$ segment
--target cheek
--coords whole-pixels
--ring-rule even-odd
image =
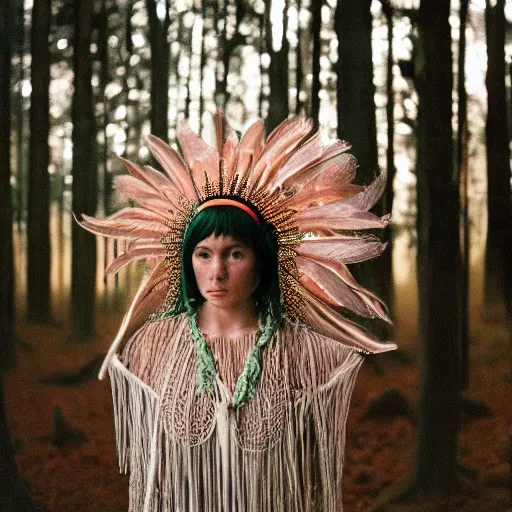
[[[202,288],[202,284],[204,280],[204,270],[201,265],[198,264],[193,261],[192,265],[194,274],[198,288],[200,289]]]
[[[243,283],[249,294],[252,294],[257,287],[260,281],[259,274],[257,270],[255,262],[251,262],[244,270],[242,275],[240,277]]]

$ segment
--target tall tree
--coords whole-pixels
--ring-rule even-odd
[[[303,81],[303,69],[302,46],[302,29],[301,24],[300,17],[302,6],[302,0],[297,0],[297,14],[298,12],[297,29],[296,33],[297,35],[296,60],[296,103],[295,112],[298,116],[303,108],[301,96]]]
[[[30,322],[49,322],[51,313],[50,270],[51,264],[49,222],[50,184],[48,171],[49,159],[49,146],[48,141],[50,120],[49,115],[50,53],[48,40],[51,20],[51,0],[42,0],[34,3],[32,13],[31,54],[31,77],[32,85],[30,119],[30,136],[27,213],[27,234],[28,238],[27,255],[27,317]]]
[[[273,42],[271,12],[272,6],[272,1],[266,2],[265,9],[265,41],[266,51],[270,58],[270,64],[268,70],[269,84],[270,88],[268,112],[267,116],[266,125],[267,133],[269,133],[281,122],[289,116],[289,101],[288,97],[289,89],[289,80],[288,82],[289,70],[288,62],[289,56],[289,43],[287,38],[288,18],[288,9],[289,1],[285,0],[282,13],[282,34],[278,49],[274,50]]]
[[[321,17],[322,5],[323,4],[322,0],[318,0],[311,3],[311,26],[313,42],[312,63],[312,82],[311,105],[311,116],[317,128],[319,123],[320,99],[320,92],[321,88],[320,75],[321,39],[321,33],[322,21]]]
[[[349,141],[352,145],[352,151],[357,158],[360,166],[356,180],[360,183],[367,184],[372,181],[378,168],[377,135],[375,109],[373,73],[371,0],[363,0],[355,2],[351,0],[338,0],[334,23],[338,39],[337,86],[337,109],[338,121],[337,134],[339,138]],[[377,260],[362,263],[351,269],[357,278],[364,284],[375,291],[386,301],[390,301],[391,281],[391,260],[389,254]],[[374,209],[379,214],[386,213],[382,199]]]
[[[24,61],[25,49],[25,9],[24,2],[18,2],[13,23],[14,38],[12,43],[13,53],[17,54],[19,59],[15,79],[18,85],[14,104],[14,108],[17,113],[14,120],[16,133],[16,176],[17,180],[16,201],[16,219],[18,226],[18,230],[21,231],[21,225],[26,209],[25,201],[26,197],[26,160],[25,156],[26,152],[25,143],[25,127],[26,129],[23,89],[23,85],[25,78],[25,65]]]
[[[95,216],[97,200],[96,135],[96,126],[93,108],[93,98],[91,82],[92,74],[92,59],[90,51],[93,13],[93,2],[86,0],[76,0],[75,5],[74,79],[74,92],[72,106],[72,114],[73,130],[72,135],[73,155],[72,211],[78,216],[83,213]],[[96,269],[96,244],[95,237],[80,227],[77,223],[73,223],[72,234],[72,271],[71,294],[71,339],[76,340],[88,340],[94,335]]]
[[[168,32],[170,24],[170,0],[165,0],[165,12],[163,20],[160,20],[157,13],[157,0],[146,0],[149,22],[149,34],[151,50],[151,111],[150,115],[151,125],[151,133],[167,142],[168,138],[168,124],[169,102],[168,93],[169,77],[170,55],[170,48],[168,40]]]
[[[243,0],[235,0],[235,23],[231,30],[232,36],[228,39],[228,10],[229,0],[222,0],[222,7],[221,16],[219,19],[216,6],[214,11],[214,16],[220,37],[219,46],[221,53],[218,60],[222,63],[222,74],[217,73],[215,96],[217,104],[225,108],[230,98],[230,94],[227,88],[231,59],[235,51],[238,47],[246,44],[248,38],[240,30],[240,25],[248,11],[254,16],[257,13]],[[222,30],[220,22],[222,19]]]
[[[450,489],[456,479],[456,452],[460,418],[459,373],[459,345],[457,281],[458,277],[456,272],[459,249],[459,194],[457,174],[453,169],[452,132],[452,88],[453,84],[450,16],[450,0],[421,0],[418,18],[418,50],[415,65],[416,86],[418,98],[417,207],[418,259],[417,263],[422,353],[422,370],[419,409],[420,415],[414,485],[417,492],[438,496]]]
[[[206,48],[207,24],[207,11],[206,6],[204,0],[201,4],[202,30],[201,37],[200,65],[199,76],[200,87],[199,108],[199,133],[201,136],[203,128],[204,99],[204,73],[207,60]]]
[[[393,204],[393,183],[396,172],[394,157],[394,137],[395,133],[394,124],[394,109],[395,105],[393,72],[394,66],[394,53],[393,49],[394,29],[393,8],[389,0],[381,0],[383,14],[385,15],[387,28],[388,32],[387,37],[388,48],[386,78],[386,95],[387,101],[386,106],[387,128],[387,145],[386,156],[388,179],[384,200],[385,204],[383,210],[391,213]]]
[[[11,22],[13,14],[13,1],[5,0],[0,3],[0,202],[1,206],[0,211],[0,290],[0,494],[1,498],[0,507],[1,512],[11,512],[24,511],[31,512],[35,509],[30,494],[17,469],[14,453],[7,422],[3,386],[3,373],[15,364],[14,346],[14,285],[12,227],[12,205],[10,179],[11,175],[10,157],[11,153],[10,137],[11,115],[11,102],[10,91],[12,44]]]
[[[498,290],[509,294],[512,286],[510,264],[512,241],[512,232],[511,186],[510,181],[511,175],[505,77],[505,16],[504,12],[505,0],[497,0],[493,2],[486,0],[486,9],[485,13],[486,23],[488,65],[486,79],[488,98],[488,110],[486,128],[488,196],[488,218],[486,264],[486,296],[488,300]]]
[[[459,307],[460,311],[460,326],[461,332],[460,336],[461,350],[461,389],[466,389],[469,384],[469,315],[468,306],[469,284],[469,228],[468,205],[468,145],[469,133],[467,121],[467,94],[465,85],[466,37],[466,30],[469,0],[461,0],[459,16],[460,20],[459,31],[458,73],[457,82],[458,96],[457,165],[459,172],[460,204],[461,209],[460,216],[460,244],[461,248],[460,255],[460,279],[459,283],[460,297]]]
[[[371,0],[338,0],[335,15],[335,29],[338,39],[337,88],[337,108],[338,124],[337,133],[339,138],[349,141],[352,145],[354,154],[358,159],[360,166],[359,179],[364,183],[369,183],[373,177],[378,165],[375,110],[373,74],[372,43],[372,27]]]
[[[11,75],[12,37],[10,20],[13,13],[13,4],[11,0],[0,3],[0,202],[1,206],[0,211],[0,270],[1,274],[0,285],[0,373],[14,365],[14,310],[13,303],[14,289],[13,266],[12,222],[12,202],[10,181],[11,173],[11,149],[10,138],[11,116],[11,91],[10,87]]]

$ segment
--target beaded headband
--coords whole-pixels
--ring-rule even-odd
[[[112,274],[132,261],[144,259],[153,263],[151,270],[140,286],[100,372],[100,379],[105,373],[109,358],[121,343],[152,313],[162,308],[176,314],[181,292],[181,254],[185,232],[192,219],[205,208],[228,204],[239,208],[261,221],[273,231],[277,242],[279,284],[284,311],[293,320],[303,322],[321,334],[366,352],[380,352],[396,349],[396,344],[381,341],[373,334],[348,318],[353,315],[390,322],[383,304],[376,296],[358,284],[345,266],[379,256],[386,246],[375,235],[367,234],[368,230],[387,227],[389,215],[379,217],[370,212],[385,188],[386,176],[383,172],[366,188],[352,184],[357,168],[356,158],[347,153],[350,144],[339,140],[323,141],[319,133],[314,132],[312,119],[302,116],[284,121],[265,139],[262,121],[257,121],[248,128],[240,141],[225,123],[223,113],[219,110],[215,118],[217,148],[212,148],[183,123],[177,132],[181,155],[157,137],[148,136],[147,145],[163,169],[163,173],[148,166],[142,168],[121,158],[130,174],[115,177],[117,193],[135,202],[137,206],[125,208],[104,219],[82,215],[81,225],[92,233],[128,242],[105,271]]]

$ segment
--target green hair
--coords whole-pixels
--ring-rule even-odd
[[[257,271],[260,279],[257,287],[253,294],[258,313],[268,314],[277,319],[282,312],[278,276],[277,243],[271,228],[263,223],[259,224],[248,214],[235,206],[215,206],[203,210],[193,218],[186,230],[183,242],[182,255],[182,288],[177,308],[179,311],[196,309],[205,301],[198,289],[192,264],[192,253],[197,244],[211,235],[220,236],[230,236],[251,248],[255,252]]]

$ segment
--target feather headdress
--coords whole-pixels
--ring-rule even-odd
[[[112,273],[131,262],[144,259],[154,264],[142,283],[125,317],[100,373],[100,379],[104,375],[109,358],[132,330],[163,304],[172,312],[181,292],[181,248],[187,225],[205,203],[221,198],[230,198],[252,206],[274,232],[278,245],[279,281],[283,306],[288,315],[307,324],[320,333],[366,352],[377,353],[397,348],[393,343],[385,342],[347,317],[346,313],[391,323],[384,306],[378,298],[355,281],[345,265],[371,259],[381,254],[386,245],[371,233],[357,236],[354,232],[387,227],[389,215],[378,217],[369,211],[381,195],[387,178],[383,172],[367,188],[352,184],[357,166],[356,158],[347,153],[350,144],[337,140],[326,143],[314,131],[312,119],[302,116],[282,122],[265,141],[263,121],[253,123],[240,140],[228,127],[220,110],[215,117],[217,148],[212,148],[183,123],[176,134],[182,155],[153,135],[146,140],[151,152],[162,166],[164,174],[148,166],[143,168],[121,158],[130,173],[114,179],[117,192],[133,200],[137,206],[125,208],[104,219],[82,215],[82,226],[93,233],[126,241],[125,250],[114,259],[105,272]]]

